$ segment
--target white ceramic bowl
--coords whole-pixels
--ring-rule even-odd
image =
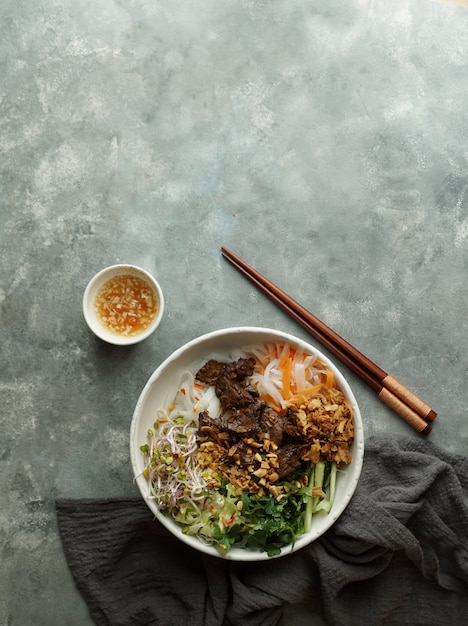
[[[153,276],[145,270],[134,265],[128,264],[118,264],[106,268],[97,273],[88,284],[83,295],[83,313],[86,321],[89,327],[96,336],[110,344],[119,345],[131,345],[142,341],[151,335],[159,325],[163,316],[164,308],[164,298],[162,290],[159,284]],[[150,325],[140,332],[132,335],[126,335],[113,332],[104,325],[97,316],[95,308],[95,303],[96,297],[100,289],[104,286],[106,282],[120,275],[129,275],[138,277],[147,283],[152,289],[156,297],[157,303],[157,311],[155,316]]]
[[[315,348],[300,339],[286,333],[275,330],[255,327],[240,327],[220,330],[209,333],[191,341],[177,350],[160,365],[149,379],[139,398],[134,411],[130,434],[130,452],[133,471],[137,485],[146,503],[157,519],[178,538],[193,548],[210,555],[237,561],[255,561],[273,558],[262,552],[233,548],[226,554],[222,554],[214,547],[208,546],[195,537],[183,534],[180,527],[171,519],[160,512],[150,495],[147,481],[142,474],[145,466],[144,457],[139,447],[147,442],[147,433],[153,426],[157,409],[166,406],[171,401],[166,396],[171,383],[182,370],[191,369],[195,372],[203,360],[213,353],[229,356],[232,350],[266,342],[285,341],[302,348],[310,354],[315,354],[331,368],[341,389],[353,408],[355,432],[355,438],[351,449],[352,461],[339,474],[337,481],[334,504],[329,514],[314,517],[310,531],[297,539],[293,547],[287,546],[283,548],[280,556],[296,551],[315,540],[331,527],[347,506],[355,490],[361,472],[364,449],[364,437],[361,416],[356,400],[344,376],[330,360]]]

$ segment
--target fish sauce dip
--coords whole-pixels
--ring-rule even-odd
[[[129,274],[122,274],[109,279],[99,290],[95,298],[94,305],[96,314],[101,324],[108,330],[116,335],[131,336],[138,335],[147,329],[156,317],[158,310],[158,300],[155,292],[148,282],[137,276]]]

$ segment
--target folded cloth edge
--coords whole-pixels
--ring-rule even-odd
[[[374,503],[389,515],[394,517],[392,509],[399,506],[398,502],[384,501],[389,492],[389,485],[378,485],[377,489],[372,490],[369,486],[372,481],[372,463],[375,467],[375,459],[385,463],[391,454],[401,454],[414,460],[415,466],[422,470],[422,464],[417,465],[418,455],[425,455],[424,459],[433,458],[432,465],[441,468],[444,464],[451,467],[444,472],[438,470],[435,481],[428,483],[429,492],[423,494],[422,502],[426,505],[429,499],[427,495],[439,481],[446,481],[449,474],[457,477],[460,486],[457,505],[462,513],[460,523],[467,523],[466,512],[466,492],[468,484],[468,459],[444,449],[428,441],[421,441],[414,438],[393,436],[385,437],[380,436],[368,439],[362,478],[355,495],[349,507],[325,536],[294,555],[276,560],[277,562],[294,558],[300,572],[307,571],[307,567],[319,568],[322,579],[322,590],[325,604],[332,600],[335,604],[346,595],[346,589],[360,584],[359,575],[351,580],[345,577],[340,579],[339,572],[346,563],[343,558],[348,560],[352,571],[364,573],[363,581],[367,580],[361,564],[357,564],[349,551],[349,543],[355,553],[359,538],[349,532],[350,528],[349,517],[360,498],[366,498],[370,503],[377,492],[384,497]],[[80,522],[80,506],[82,515],[87,515],[85,509],[92,507],[101,512],[122,505],[124,509],[136,507],[135,509],[145,522],[150,522],[152,526],[161,526],[154,523],[153,516],[141,497],[116,497],[103,500],[88,498],[77,500],[70,498],[57,498],[56,505],[60,531],[65,554],[78,589],[84,598],[89,592],[89,580],[93,575],[93,570],[77,546],[70,548],[70,538],[73,544],[80,539],[81,533],[67,526],[64,517],[73,511],[74,521]],[[256,564],[249,567],[228,565],[226,574],[226,562],[214,558],[223,571],[221,578],[230,589],[224,588],[224,605],[217,604],[214,610],[211,610],[212,624],[232,623],[261,624],[261,612],[249,622],[248,616],[243,611],[248,611],[247,602],[237,602],[241,593],[245,596],[245,600],[260,597],[250,592],[256,588],[269,591],[264,579],[257,588],[258,579],[255,579]],[[375,562],[381,569],[373,574],[378,577],[392,567],[392,550],[382,556],[387,560],[379,562],[377,552]],[[89,610],[97,624],[117,624],[105,620],[109,618],[100,615],[101,609],[98,603]],[[341,624],[340,620],[343,616],[336,607],[332,610],[328,607],[327,614],[330,624]],[[403,523],[396,519],[401,531],[406,532],[413,522],[411,517]],[[466,557],[461,556],[458,566],[468,576]],[[433,587],[439,585],[433,576],[427,583],[433,593]],[[312,596],[316,580],[312,577],[308,582]],[[280,615],[277,610],[270,623],[276,623]],[[347,623],[353,624],[352,606]],[[410,505],[403,503],[406,508],[404,512],[413,510]],[[167,530],[163,529],[165,538],[172,538]],[[468,591],[467,583],[461,580],[462,588]],[[421,541],[428,541],[427,537],[422,532]],[[324,577],[331,573],[331,578],[324,583]],[[210,588],[206,588],[207,597],[211,597]],[[206,567],[212,568],[215,563],[209,562]],[[419,574],[420,578],[424,578],[424,572]],[[455,591],[450,594],[453,601]],[[349,611],[349,597],[346,606]],[[213,575],[209,582],[213,585]],[[201,620],[204,625],[210,622]],[[466,549],[466,543],[460,547]],[[77,576],[77,567],[81,570]],[[305,598],[299,598],[294,599],[300,601]],[[416,507],[413,515],[417,515]]]

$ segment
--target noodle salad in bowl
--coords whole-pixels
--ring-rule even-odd
[[[208,554],[234,560],[260,560],[288,554],[308,544],[326,531],[344,510],[354,491],[361,471],[364,444],[360,412],[350,388],[342,374],[330,360],[310,345],[291,335],[270,329],[246,327],[215,331],[190,342],[171,355],[154,373],[141,393],[133,417],[131,431],[131,454],[134,476],[141,493],[158,520],[183,541]]]

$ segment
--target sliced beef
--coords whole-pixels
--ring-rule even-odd
[[[208,361],[200,368],[195,377],[199,381],[209,385],[214,385],[216,394],[219,399],[223,409],[233,409],[246,407],[254,401],[259,395],[254,388],[248,384],[247,380],[253,373],[256,361],[252,358],[239,358],[238,360],[228,363],[222,363],[212,359]]]
[[[222,429],[222,425],[223,421],[219,418],[212,418],[207,411],[204,411],[199,414],[199,428],[203,428],[207,427],[214,428],[221,431]]]
[[[222,374],[224,370],[226,364],[219,362],[215,360],[211,359],[204,364],[198,371],[195,376],[196,379],[201,382],[208,385],[215,385],[217,381]]]
[[[230,380],[243,381],[254,373],[255,359],[251,358],[240,358],[236,361],[225,363],[220,362],[213,359],[208,360],[198,371],[195,376],[196,379],[206,384],[215,385],[221,377]]]
[[[229,409],[242,408],[247,406],[253,402],[257,396],[256,392],[251,387],[236,383],[222,376],[216,383],[215,392],[220,401],[221,405],[224,409]]]
[[[300,468],[302,464],[301,457],[301,452],[302,444],[298,443],[291,443],[279,448],[276,452],[279,465],[277,471],[280,480],[288,477],[295,471]]]
[[[204,441],[209,440],[218,441],[219,439],[218,435],[222,430],[222,421],[218,418],[213,418],[209,416],[208,412],[204,411],[204,412],[199,413],[199,427],[197,433],[197,437],[199,441]]]
[[[251,436],[257,432],[259,428],[259,417],[262,405],[258,402],[251,402],[248,406],[234,411],[224,423],[224,427],[226,431],[240,436]]]
[[[243,408],[252,403],[258,394],[248,383],[246,379],[252,375],[254,370],[255,362],[254,358],[240,358],[236,361],[226,364],[221,375],[216,382],[216,393],[220,401],[222,407],[229,409]]]
[[[258,403],[252,403],[246,407],[232,412],[228,419],[220,418],[213,418],[205,411],[199,414],[199,436],[208,435],[213,439],[218,439],[217,435],[221,432],[226,432],[239,437],[246,437],[251,436],[257,432],[259,427],[259,417],[262,405]]]
[[[269,439],[278,446],[280,446],[283,440],[284,430],[288,420],[287,415],[281,415],[272,408],[267,406],[264,406],[261,413],[259,425],[259,431],[257,438],[261,441]]]
[[[225,375],[231,379],[235,378],[239,380],[243,380],[248,377],[252,376],[255,366],[255,359],[251,357],[247,358],[240,358],[236,361],[231,362],[226,365],[225,370]]]
[[[289,408],[286,413],[286,422],[284,430],[284,434],[285,440],[290,441],[295,441],[293,440],[302,441],[303,439],[302,435],[300,432],[297,425],[296,413]]]

